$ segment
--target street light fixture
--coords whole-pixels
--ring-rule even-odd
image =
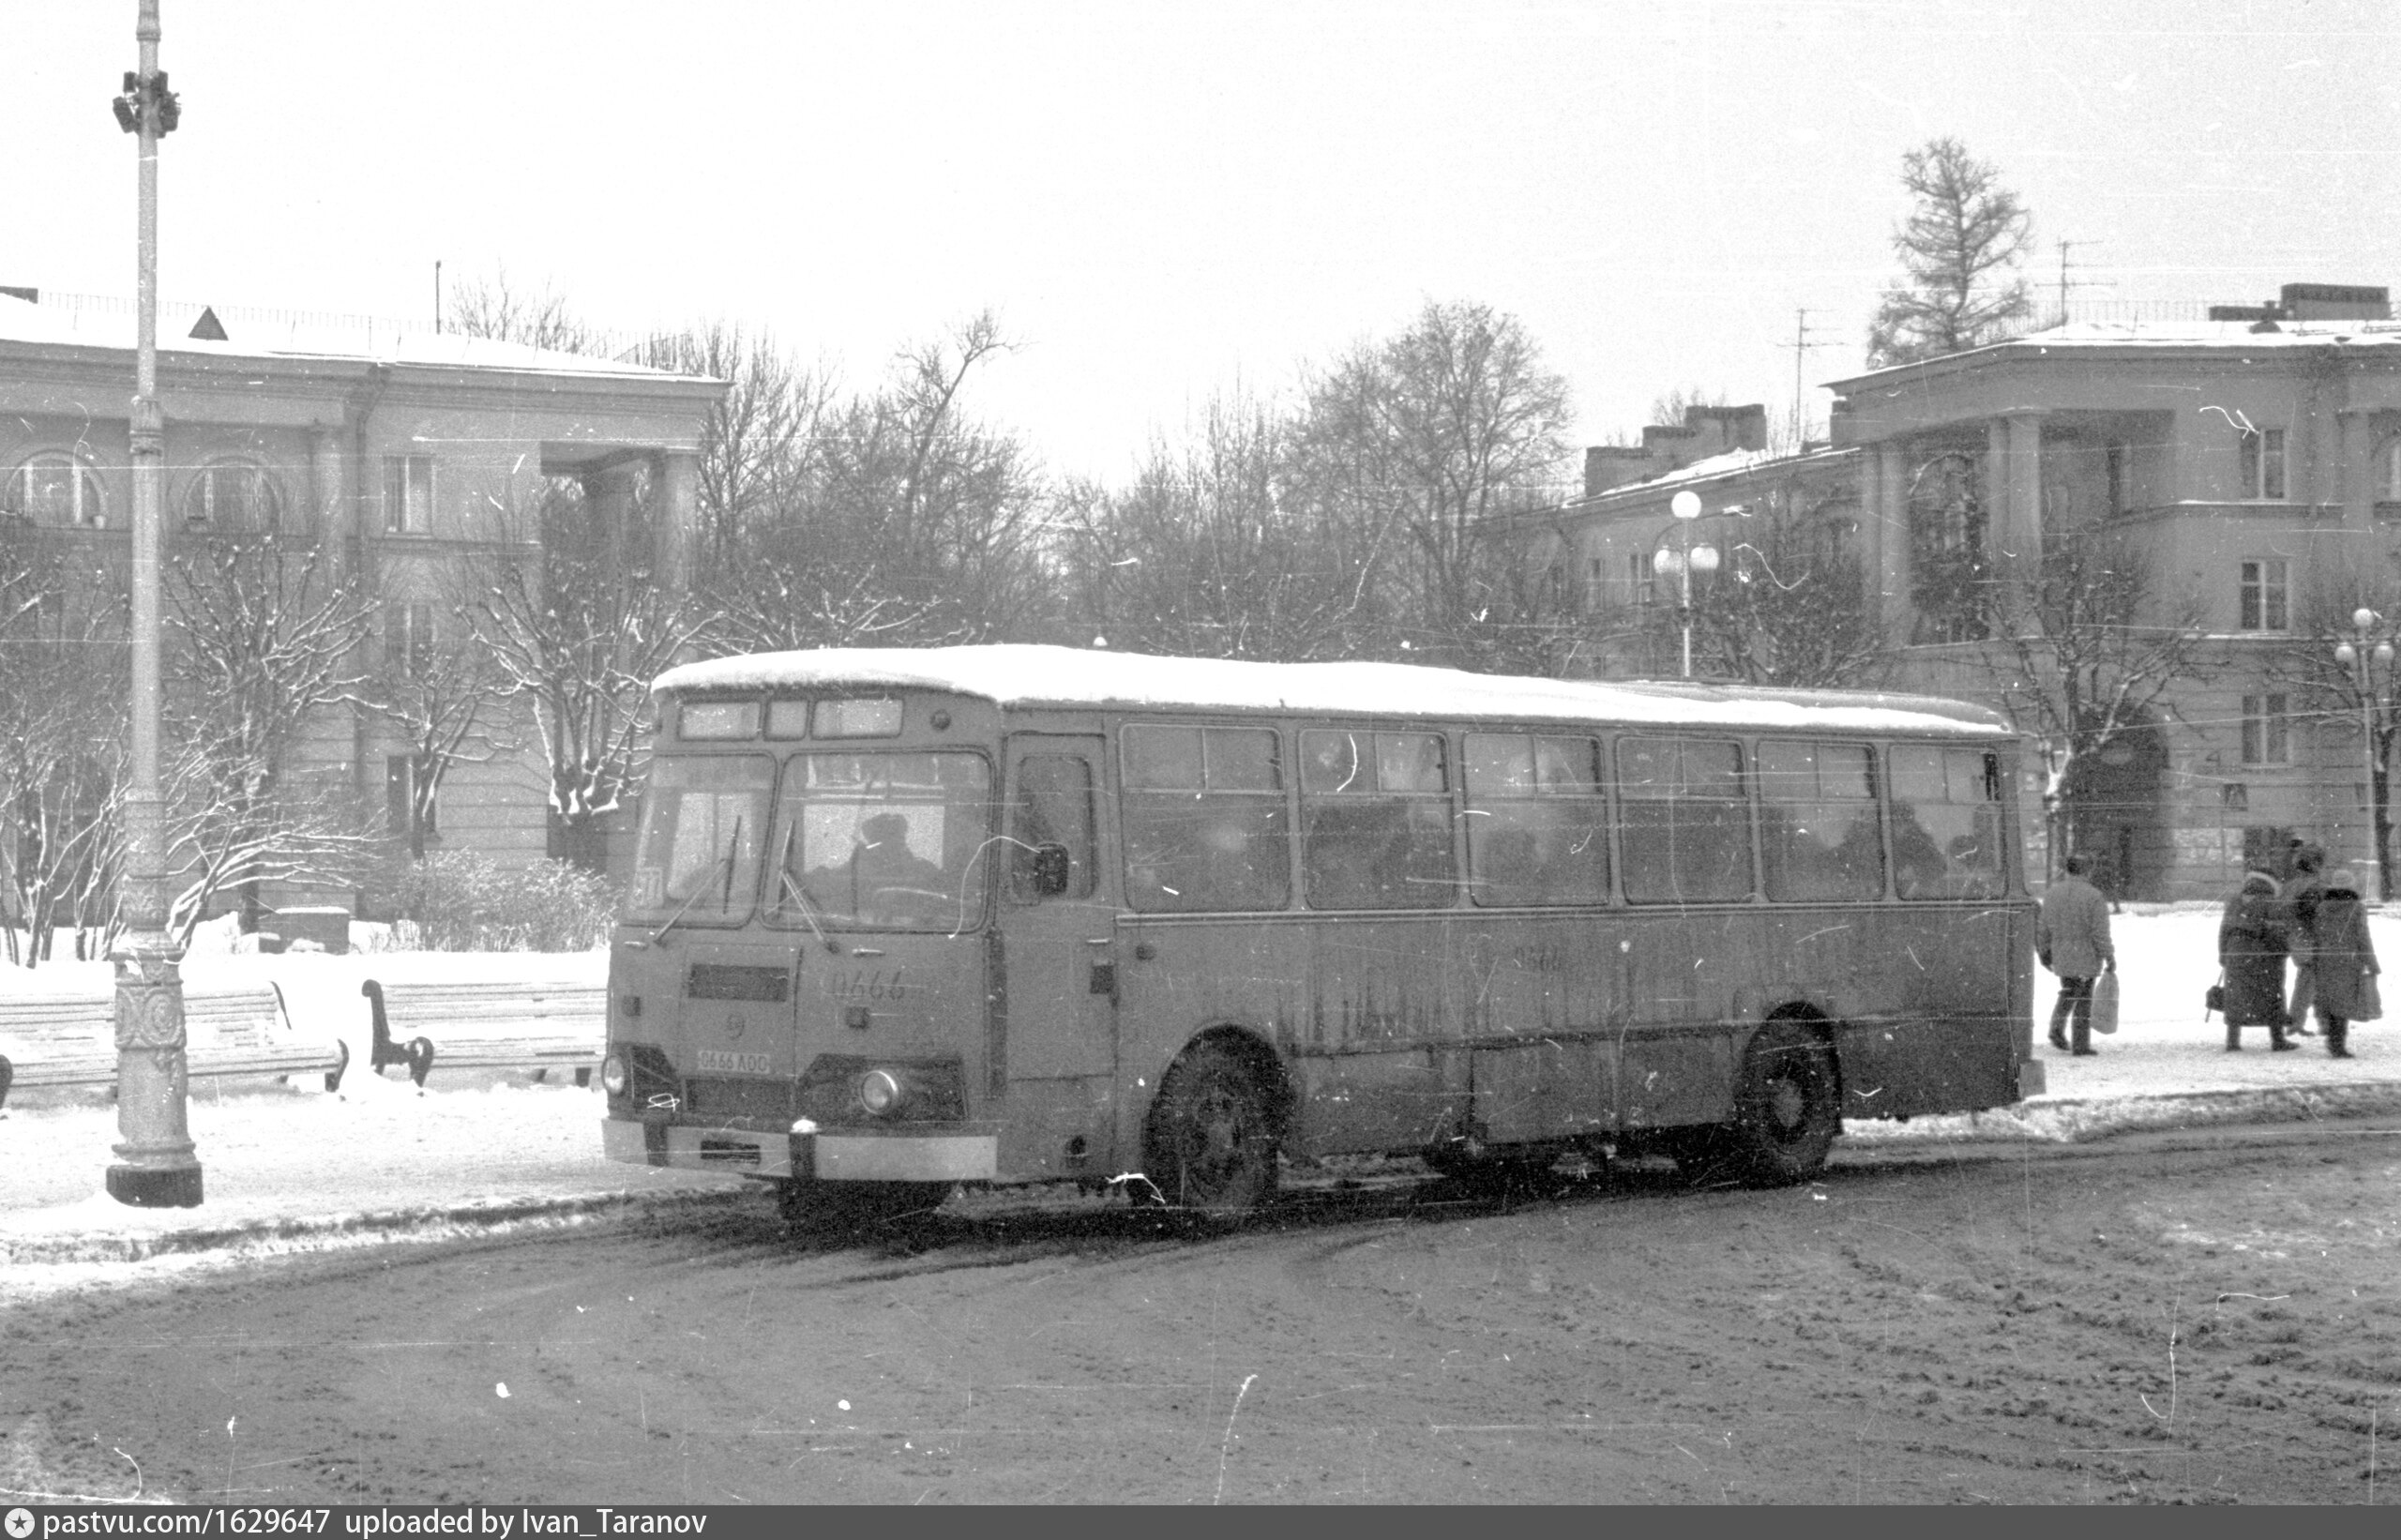
[[[1691,539],[1693,524],[1702,513],[1701,498],[1687,489],[1673,495],[1669,508],[1676,521],[1674,543],[1662,543],[1654,552],[1654,573],[1674,577],[1678,583],[1678,606],[1682,642],[1682,676],[1687,678],[1692,676],[1692,578],[1696,573],[1706,576],[1717,570],[1721,554],[1712,543]]]
[[[2377,873],[2378,901],[2390,896],[2390,881],[2385,867],[2387,837],[2382,825],[2386,815],[2377,791],[2378,758],[2374,716],[2375,694],[2370,661],[2390,671],[2395,656],[2392,640],[2375,636],[2382,619],[2374,610],[2361,606],[2351,616],[2354,637],[2338,642],[2333,653],[2337,663],[2351,671],[2359,700],[2363,735],[2371,848]]]

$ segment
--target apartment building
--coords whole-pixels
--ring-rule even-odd
[[[2374,646],[2401,625],[2401,333],[2383,289],[2294,283],[2266,305],[2214,308],[2197,321],[2065,325],[1986,348],[1833,381],[1832,443],[1785,457],[1730,441],[1703,416],[1686,433],[1588,456],[1585,493],[1561,511],[1545,561],[1574,561],[1586,578],[1588,643],[1578,662],[1596,672],[1663,672],[1657,611],[1675,602],[1648,565],[1678,541],[1708,540],[1730,559],[1710,581],[1742,578],[1732,556],[1772,524],[1790,542],[1795,522],[1820,532],[1816,546],[1856,569],[1885,655],[1880,677],[1891,686],[2001,702],[2010,653],[1992,629],[2018,612],[2008,585],[2032,582],[2047,538],[2098,530],[2142,566],[2142,625],[2197,627],[2207,642],[2137,729],[2076,772],[2077,846],[2094,852],[2126,898],[2217,897],[2250,865],[2277,862],[2296,836],[2373,871],[2371,760],[2358,705],[2331,653],[2363,605],[2378,618],[2360,645],[2373,698],[2390,703],[2395,686]],[[1679,529],[1670,502],[1683,490],[1699,495],[1703,515]]]

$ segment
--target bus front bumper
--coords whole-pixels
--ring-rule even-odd
[[[614,1161],[682,1169],[717,1170],[739,1175],[782,1180],[951,1182],[990,1180],[997,1176],[997,1133],[919,1134],[852,1130],[779,1134],[609,1118],[603,1121],[604,1155]]]

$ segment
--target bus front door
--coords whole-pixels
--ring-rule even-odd
[[[1099,1175],[1114,1169],[1110,1149],[1116,1058],[1116,906],[1099,853],[1104,801],[1100,793],[1105,739],[1097,735],[1017,734],[1008,742],[1006,862],[1002,915],[1002,978],[995,1006],[1004,1030],[994,1035],[1007,1103],[1001,1157],[1004,1174],[1030,1178]]]

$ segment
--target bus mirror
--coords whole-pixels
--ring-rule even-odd
[[[1045,897],[1061,895],[1068,890],[1071,873],[1071,856],[1066,847],[1053,842],[1036,846],[1028,856],[1033,885],[1037,894]]]

